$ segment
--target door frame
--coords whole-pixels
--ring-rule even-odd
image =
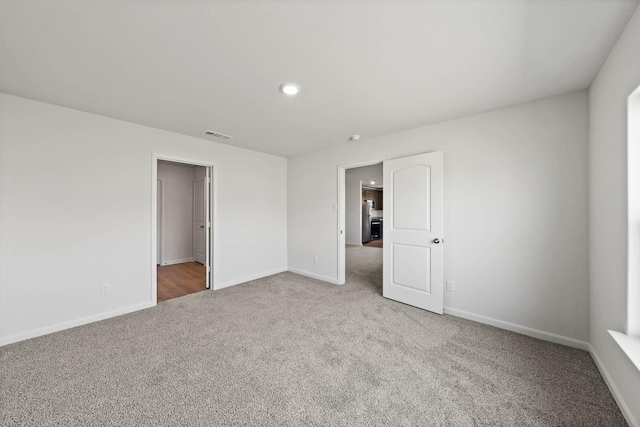
[[[343,285],[346,281],[346,252],[345,247],[346,243],[345,226],[346,221],[345,178],[346,170],[356,168],[380,164],[389,159],[389,157],[386,157],[343,164],[337,166],[337,176],[338,192],[337,211],[338,215],[337,222],[337,285]],[[383,180],[382,186],[383,192],[385,184]]]
[[[359,183],[360,205],[359,224],[359,228],[358,235],[360,236],[358,242],[359,246],[363,246],[362,238],[363,236],[363,225],[362,216],[363,218],[362,212],[363,198],[362,193],[363,189],[362,180],[360,180]],[[344,202],[345,210],[345,240],[346,238],[346,198]],[[345,178],[345,188],[346,186],[346,176]],[[346,246],[346,240],[345,242],[345,248]],[[345,199],[346,197],[346,192],[345,194]],[[346,174],[346,169],[345,172]],[[345,268],[346,270],[346,265]],[[345,190],[346,191],[346,187]]]
[[[156,194],[159,194],[159,200],[156,201],[156,205],[159,205],[159,210],[156,217],[159,222],[156,227],[157,237],[157,252],[158,259],[156,259],[156,265],[163,266],[164,250],[163,244],[164,230],[164,184],[162,178],[157,178],[156,181],[157,186],[158,186]]]
[[[211,198],[210,194],[207,194],[207,188],[209,188],[210,178],[210,171],[207,169],[205,176],[202,180],[194,181],[192,185],[193,191],[192,203],[193,207],[192,220],[192,234],[193,238],[192,245],[192,257],[194,261],[199,262],[196,258],[195,242],[196,238],[195,227],[195,222],[196,202],[195,204],[196,196],[196,183],[203,181],[203,192],[204,194],[203,207],[206,207],[207,201]],[[206,239],[205,242],[205,249],[204,253],[205,261],[206,262],[207,253],[208,253],[206,246]],[[208,223],[210,218],[204,218],[205,225]],[[211,215],[209,207],[209,213],[211,217]],[[209,237],[209,243],[211,240]],[[208,285],[211,285],[210,281]]]
[[[209,194],[208,201],[211,226],[209,230],[209,247],[207,248],[209,269],[209,289],[216,289],[216,283],[218,283],[218,276],[216,267],[218,255],[217,244],[217,171],[216,164],[198,159],[188,158],[172,155],[152,152],[151,179],[151,266],[150,301],[152,305],[157,305],[157,244],[158,240],[157,231],[157,184],[158,176],[157,171],[158,161],[161,160],[191,165],[207,167],[209,180]]]

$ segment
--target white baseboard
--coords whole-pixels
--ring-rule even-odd
[[[628,406],[622,397],[619,391],[615,385],[604,365],[591,344],[589,344],[588,349],[597,367],[605,381],[616,402],[627,422],[632,427],[640,427],[640,425],[634,418]]]
[[[37,337],[83,325],[137,311],[155,306],[156,302],[145,302],[147,303],[138,304],[111,311],[74,320],[60,323],[42,328],[36,329],[15,335],[3,338],[0,338],[0,346],[2,346]]]
[[[492,318],[463,311],[451,308],[444,307],[444,313],[500,328],[536,338],[584,350],[589,350],[589,343],[587,342],[535,329],[515,324]]]
[[[289,268],[288,271],[308,277],[316,279],[334,284],[338,284],[338,282],[336,278],[332,278],[327,276],[320,275],[301,270],[300,270],[293,268]]]
[[[356,243],[358,242],[355,243],[347,242],[346,241],[345,246],[363,246],[363,244],[361,243]]]
[[[183,263],[189,262],[193,262],[195,260],[192,258],[186,258],[184,259],[178,259],[174,260],[164,261],[162,265],[165,266]]]
[[[287,268],[280,268],[277,269],[252,275],[236,279],[231,280],[220,284],[214,284],[213,290],[219,290],[228,287],[258,279],[277,274],[287,271]]]

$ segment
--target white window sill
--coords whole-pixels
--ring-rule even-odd
[[[632,337],[622,333],[610,330],[609,329],[609,333],[621,348],[638,370],[640,370],[640,338]]]

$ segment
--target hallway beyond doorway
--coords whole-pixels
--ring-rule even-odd
[[[157,303],[201,291],[206,289],[206,266],[192,261],[190,262],[157,267]]]

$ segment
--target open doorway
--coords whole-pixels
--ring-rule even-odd
[[[361,197],[362,199],[361,207],[362,221],[362,245],[370,247],[383,248],[383,191],[382,183],[378,180],[374,179],[362,181]],[[366,168],[375,168],[375,173],[379,172],[382,176],[382,164],[368,167]],[[358,169],[347,170],[347,179],[350,172],[358,173]]]
[[[154,156],[154,178],[155,186],[153,206],[155,225],[155,247],[153,252],[155,260],[152,288],[152,298],[158,303],[211,288],[211,260],[213,236],[212,221],[213,192],[212,179],[213,167],[188,161]]]
[[[383,167],[381,162],[362,166],[348,167],[344,168],[344,203],[344,232],[345,237],[343,247],[345,259],[345,281],[366,284],[378,293],[382,294],[383,226],[384,217],[383,210]]]
[[[382,163],[372,165],[347,169],[345,173],[345,221],[346,245],[361,245],[381,248],[383,240],[382,230],[383,212],[383,192],[382,175],[383,171]]]

